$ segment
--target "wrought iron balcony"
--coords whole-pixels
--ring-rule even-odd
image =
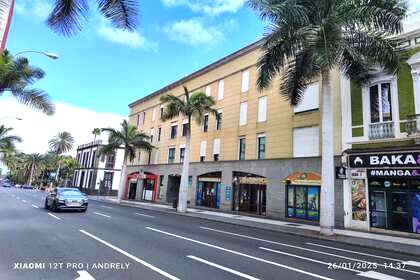
[[[369,125],[369,139],[372,140],[379,139],[394,138],[395,136],[395,129],[393,120],[388,122],[374,123],[373,123]]]
[[[408,136],[420,136],[420,114],[416,114],[418,115],[413,115],[408,117],[406,124],[406,131]]]

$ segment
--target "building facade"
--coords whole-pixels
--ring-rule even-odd
[[[84,192],[90,194],[109,196],[116,195],[120,184],[121,169],[123,161],[124,150],[118,150],[109,155],[99,155],[99,150],[104,145],[101,139],[93,142],[78,146],[76,159],[78,164],[74,173],[72,185],[78,188]]]
[[[224,58],[129,105],[130,111],[129,121],[141,131],[151,136],[151,142],[156,148],[150,153],[140,152],[134,161],[129,163],[126,181],[125,198],[170,203],[178,197],[181,171],[185,148],[185,130],[187,121],[182,116],[165,122],[160,117],[165,108],[159,98],[164,94],[183,95],[183,85],[193,92],[203,92],[214,98],[218,115],[207,115],[201,124],[191,123],[191,154],[189,198],[190,207],[196,207],[266,216],[272,218],[305,221],[316,224],[319,220],[321,177],[321,101],[320,97],[321,83],[317,79],[308,87],[303,101],[299,106],[293,107],[278,92],[278,79],[270,89],[259,92],[256,87],[258,70],[256,65],[261,52],[258,41]],[[343,86],[340,73],[336,71],[331,77],[335,103],[334,110],[335,151],[337,166],[341,163],[342,148],[341,127],[341,91]],[[339,228],[344,226],[344,216],[342,180],[336,180],[336,223]]]
[[[342,96],[342,134],[344,153],[344,163],[349,168],[348,177],[343,183],[344,197],[345,227],[378,232],[390,232],[411,235],[419,238],[420,228],[420,52],[420,29],[400,36],[401,66],[399,72],[395,74],[385,73],[379,68],[374,71],[374,77],[369,84],[359,86],[347,80],[342,82],[350,93]]]

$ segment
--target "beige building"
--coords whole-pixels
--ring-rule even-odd
[[[130,123],[137,126],[139,130],[151,136],[153,145],[157,147],[151,154],[141,153],[129,166],[129,174],[126,192],[127,199],[148,200],[171,203],[177,196],[179,186],[185,140],[183,136],[183,128],[186,121],[183,117],[164,122],[160,118],[164,106],[159,102],[162,94],[182,95],[184,85],[192,92],[202,91],[214,98],[218,116],[208,115],[201,124],[192,123],[192,131],[189,202],[191,207],[202,207],[264,215],[282,219],[304,219],[316,222],[319,218],[320,171],[321,167],[320,154],[321,116],[320,81],[315,81],[308,87],[303,101],[298,107],[291,107],[288,102],[278,91],[278,82],[274,83],[271,89],[260,92],[256,86],[258,70],[256,65],[261,52],[258,41],[196,72],[130,104]],[[338,72],[332,78],[334,101],[335,153],[339,162],[342,149],[341,132],[341,80]],[[337,204],[336,219],[339,226],[343,224],[343,213],[341,187],[341,182],[337,181]]]

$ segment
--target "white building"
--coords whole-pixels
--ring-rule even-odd
[[[72,185],[89,194],[110,195],[116,195],[118,191],[123,161],[124,151],[120,149],[109,155],[99,155],[99,151],[104,144],[101,139],[93,142],[78,146],[76,159],[78,163],[78,165],[74,173]]]

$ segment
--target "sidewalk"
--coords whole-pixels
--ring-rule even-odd
[[[313,237],[326,240],[336,241],[353,245],[363,246],[416,255],[420,257],[420,239],[402,237],[350,230],[335,229],[335,235],[328,237],[319,234],[320,228],[319,226],[262,218],[212,211],[190,208],[187,209],[187,213],[178,213],[169,205],[149,203],[145,202],[122,200],[120,204],[128,206],[182,215],[216,221],[250,227],[275,231],[309,237]],[[115,197],[105,197],[89,196],[89,199],[102,201],[110,203],[119,203]]]

